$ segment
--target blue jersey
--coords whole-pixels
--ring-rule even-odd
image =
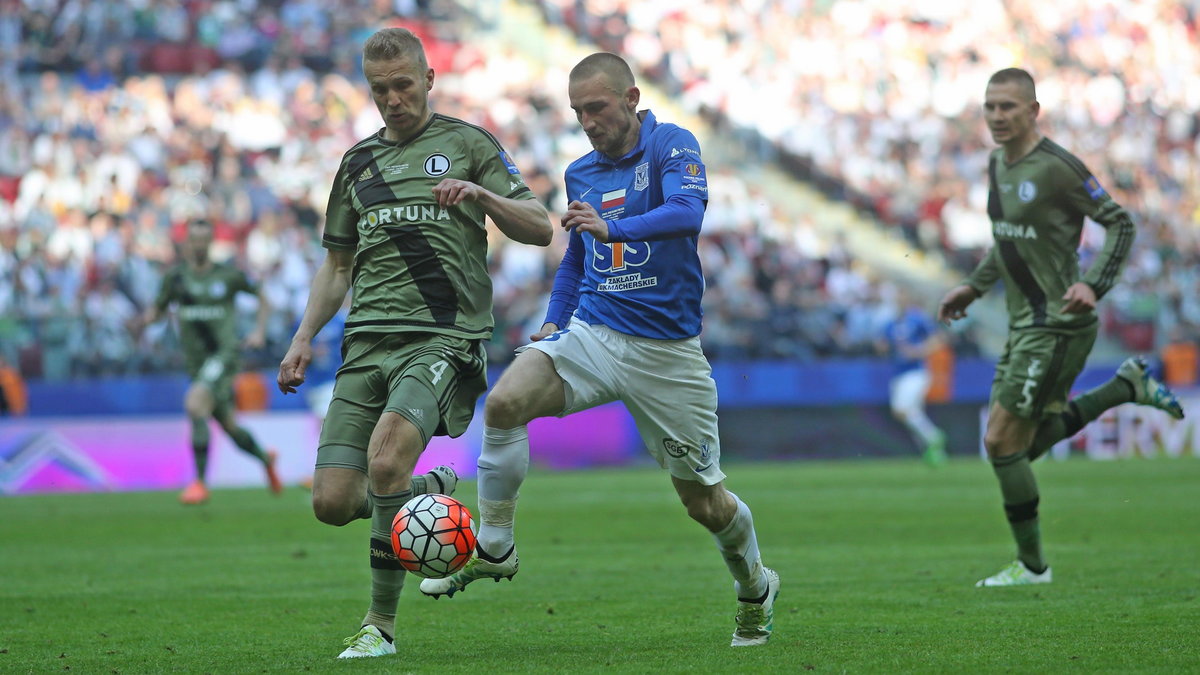
[[[925,357],[916,358],[904,355],[903,350],[921,346],[935,334],[936,326],[931,318],[924,312],[916,308],[908,308],[897,318],[891,321],[885,328],[884,334],[898,374],[925,367]]]
[[[637,145],[625,156],[614,160],[595,150],[572,163],[564,173],[568,200],[586,201],[609,223],[610,241],[605,243],[588,234],[573,231],[556,279],[546,320],[564,328],[573,310],[578,318],[590,324],[600,324],[626,334],[656,339],[680,339],[698,336],[701,330],[701,303],[704,281],[697,249],[700,226],[708,194],[706,174],[698,142],[692,133],[675,125],[657,122],[650,110],[644,112]]]

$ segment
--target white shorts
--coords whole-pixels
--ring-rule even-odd
[[[565,382],[566,405],[559,417],[617,400],[622,401],[632,416],[644,443],[651,455],[676,478],[713,486],[726,478],[720,468],[720,448],[717,423],[717,393],[710,366],[701,349],[698,337],[679,340],[658,340],[627,335],[602,326],[592,326],[573,318],[568,327],[540,341],[523,346],[517,350],[536,349],[550,356],[559,375]]]
[[[924,409],[925,399],[931,384],[931,377],[929,371],[923,368],[918,368],[903,373],[893,378],[890,383],[890,405],[892,410],[907,413]]]

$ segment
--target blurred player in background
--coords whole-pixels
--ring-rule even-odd
[[[209,255],[215,232],[213,225],[205,219],[192,219],[187,225],[184,259],[165,275],[155,302],[143,315],[144,327],[157,322],[172,304],[176,305],[180,338],[191,383],[183,404],[191,423],[191,437],[197,478],[179,494],[183,504],[202,504],[210,498],[205,482],[210,442],[209,418],[215,419],[239,448],[263,464],[270,490],[278,495],[283,489],[275,468],[275,451],[264,451],[252,435],[235,421],[233,379],[239,371],[240,350],[243,346],[253,349],[263,346],[266,321],[271,309],[259,289],[241,270],[230,264],[216,264]],[[240,293],[256,294],[259,302],[254,331],[241,342],[236,333],[235,296]]]
[[[563,416],[620,399],[632,413],[647,449],[670,472],[672,483],[691,517],[711,531],[734,579],[738,601],[733,646],[765,644],[770,635],[780,576],[762,565],[750,508],[723,486],[716,412],[716,387],[699,341],[703,280],[696,248],[709,192],[698,143],[692,133],[675,125],[659,123],[649,110],[637,111],[640,95],[627,62],[614,54],[598,53],[585,58],[570,72],[569,102],[595,150],[568,166],[565,178],[570,204],[560,223],[570,234],[570,243],[557,273],[545,322],[501,377],[485,403],[484,441],[478,464],[480,525],[476,555],[462,570],[447,578],[422,580],[421,591],[432,596],[451,595],[480,578],[511,578],[519,569],[512,531],[518,491],[527,473],[529,457],[528,423],[537,417]]]
[[[946,462],[945,435],[929,418],[926,411],[926,397],[930,389],[931,375],[926,360],[939,342],[936,323],[909,290],[901,289],[898,296],[899,314],[884,327],[885,350],[894,363],[894,373],[889,385],[889,404],[892,415],[906,427],[922,451],[924,460],[931,466],[940,466]]]
[[[344,355],[320,437],[313,483],[313,508],[319,521],[340,526],[359,518],[370,518],[371,603],[358,632],[347,639],[341,659],[394,654],[395,616],[405,574],[390,545],[390,527],[399,508],[415,494],[431,491],[452,492],[457,478],[452,472],[409,477],[431,437],[462,435],[487,384],[484,344],[493,331],[491,280],[488,275],[485,218],[490,218],[504,235],[518,242],[546,246],[554,234],[546,210],[535,198],[505,151],[487,130],[432,112],[428,97],[435,78],[419,39],[406,29],[390,28],[373,34],[363,46],[363,72],[385,127],[345,153],[330,192],[323,241],[327,254],[312,283],[304,316],[279,369],[278,384],[284,394],[297,391],[313,358],[312,339],[337,311],[352,288],[352,304],[345,324]]]
[[[945,322],[965,317],[967,306],[1003,278],[1010,330],[1006,346],[997,364],[984,443],[999,481],[1005,510],[1017,547],[1017,560],[998,573],[979,581],[977,586],[1007,586],[1051,582],[1051,570],[1043,555],[1038,518],[1039,493],[1030,462],[1114,406],[1130,402],[1157,408],[1180,420],[1184,414],[1173,392],[1149,375],[1146,362],[1138,356],[1126,360],[1108,382],[1068,401],[1073,382],[1083,368],[1098,333],[1097,302],[1115,285],[1134,238],[1135,226],[1127,212],[1113,200],[1079,159],[1040,133],[1037,124],[1039,109],[1033,77],[1023,69],[1009,68],[993,73],[987,85],[984,105],[986,122],[998,148],[990,154],[988,214],[992,222],[995,244],[964,283],[950,290],[939,304],[938,319]],[[1081,277],[1076,253],[1085,217],[1107,229],[1103,251]]]

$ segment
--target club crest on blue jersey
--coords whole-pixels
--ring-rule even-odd
[[[651,245],[647,242],[616,242],[604,243],[594,239],[593,246],[592,268],[601,273],[611,273],[620,272],[632,267],[639,267],[646,264],[651,259]]]
[[[1107,194],[1103,187],[1099,183],[1097,179],[1093,176],[1089,176],[1084,182],[1084,187],[1090,197],[1094,200],[1099,200]]]
[[[634,191],[644,191],[649,185],[649,162],[643,162],[635,167],[635,174]]]
[[[510,174],[520,174],[519,170],[506,151],[500,151],[499,156],[502,162]]]

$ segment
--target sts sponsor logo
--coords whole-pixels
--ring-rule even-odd
[[[593,239],[593,254],[592,265],[595,270],[602,273],[622,272],[631,267],[639,267],[647,263],[651,256],[651,248],[648,242],[616,242],[604,243]]]

